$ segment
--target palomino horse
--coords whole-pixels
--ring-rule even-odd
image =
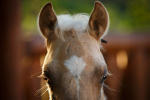
[[[51,3],[47,3],[42,9],[39,16],[39,27],[46,40],[47,52],[42,69],[42,73],[43,77],[46,81],[47,86],[50,97],[50,100],[97,100],[104,99],[102,91],[104,82],[107,76],[107,67],[102,54],[100,50],[101,42],[105,41],[100,41],[106,33],[108,29],[109,23],[109,17],[107,12],[104,6],[100,2],[96,1],[94,7],[92,14],[89,16],[85,14],[77,14],[72,16],[67,14],[63,15],[56,16]]]

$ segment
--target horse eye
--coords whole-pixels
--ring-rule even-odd
[[[107,75],[103,75],[101,81],[102,84],[107,78]]]
[[[48,71],[44,71],[44,80],[45,80],[49,79],[49,75],[50,76]]]
[[[47,78],[45,77],[42,79],[47,80]]]

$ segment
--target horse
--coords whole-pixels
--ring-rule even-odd
[[[108,30],[109,24],[109,17],[108,13],[106,9],[102,3],[98,1],[96,1],[92,12],[90,16],[87,14],[81,13],[73,15],[68,14],[60,15],[56,16],[55,12],[53,9],[52,3],[47,3],[41,10],[39,14],[38,21],[39,29],[44,37],[46,43],[47,51],[42,68],[42,76],[46,83],[48,89],[49,95],[49,100],[100,100],[100,99],[104,100],[103,86],[105,79],[106,81],[108,71],[107,70],[107,66],[105,62],[104,58],[101,52],[101,46],[102,42],[107,42],[103,38],[106,34]]]

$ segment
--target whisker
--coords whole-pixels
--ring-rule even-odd
[[[108,70],[107,75],[112,76],[114,75]]]
[[[114,89],[113,89],[107,85],[105,84],[103,84],[104,87],[112,91],[121,92],[119,91],[118,91]]]
[[[41,71],[39,71],[30,76],[30,78],[38,76],[41,74]]]
[[[41,96],[45,94],[48,90],[48,87],[41,95]]]
[[[113,92],[120,92],[120,91],[113,89],[107,85],[103,83],[104,90],[110,94],[112,95],[116,95],[117,94]]]
[[[47,85],[43,86],[41,89],[37,90],[37,92],[33,95],[37,96],[41,96],[46,93],[47,89],[48,91]],[[43,93],[41,92],[44,91]]]
[[[35,74],[30,75],[30,78],[38,76],[42,73],[42,69],[40,68],[33,72]]]
[[[104,86],[104,90],[109,93],[109,94],[114,95],[114,93],[110,91],[106,88]]]
[[[113,77],[121,86],[125,87],[122,83],[121,85],[121,81],[120,83],[119,80],[115,77],[120,77],[113,74],[112,74],[109,70],[107,74],[110,76],[114,76]]]
[[[120,82],[119,81],[114,75],[113,77],[121,86],[126,87]]]

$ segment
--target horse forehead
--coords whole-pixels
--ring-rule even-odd
[[[64,64],[65,66],[70,72],[74,77],[76,77],[80,78],[80,76],[86,65],[86,64],[82,57],[78,57],[75,55],[73,55],[73,56],[66,60],[65,60]]]
[[[97,56],[95,52],[95,55],[90,56],[92,55],[78,57],[77,55],[74,55],[70,57],[71,58],[65,60],[64,63],[65,66],[69,71],[75,78],[80,78],[80,77],[82,73],[86,67],[91,71],[97,67],[104,66],[105,64],[105,62],[102,55],[101,54],[97,54]]]
[[[73,40],[70,44],[69,42],[66,49],[67,52],[67,49],[70,55],[71,53],[71,57],[69,54],[69,58],[67,57],[68,60],[70,57],[71,61],[70,59],[71,62],[73,59],[74,57],[76,59],[73,60],[75,60],[78,58],[84,60],[85,62],[91,60],[93,61],[91,62],[100,61],[98,62],[103,62],[104,58],[103,60],[103,56],[101,52],[100,53],[100,48],[99,44],[100,45],[95,39],[91,38],[88,34],[83,34],[85,35],[81,35],[81,38],[80,36],[78,41],[78,39],[74,41]]]

